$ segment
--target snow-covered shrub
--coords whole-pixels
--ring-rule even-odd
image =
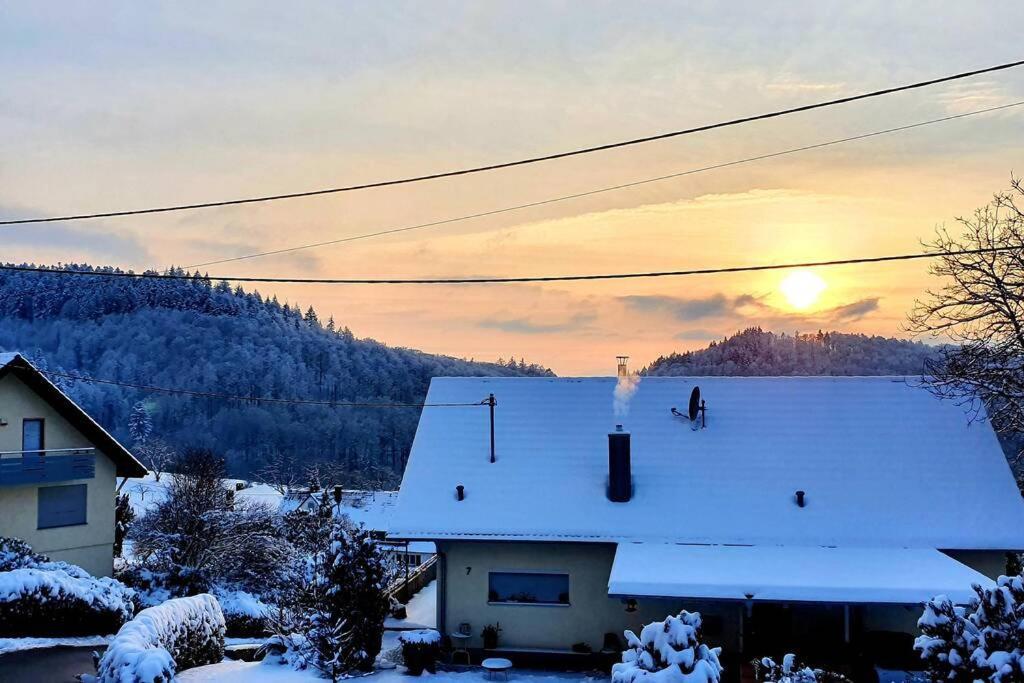
[[[285,635],[279,634],[273,636],[266,640],[263,646],[264,655],[262,662],[266,665],[285,665],[297,670],[317,669],[318,656],[316,650],[307,638],[300,634],[294,633]]]
[[[915,641],[914,649],[919,650],[933,680],[958,682],[963,681],[990,680],[995,682],[1024,680],[1024,630],[1021,626],[1024,621],[1024,577],[1000,576],[994,589],[984,589],[977,585],[972,586],[976,594],[967,606],[955,605],[947,596],[938,596],[927,602],[918,624],[922,634]]]
[[[137,607],[142,608],[155,606],[174,598],[210,593],[216,597],[221,606],[227,629],[227,635],[233,637],[265,636],[270,632],[269,615],[277,609],[275,605],[262,601],[261,596],[241,590],[237,586],[211,585],[199,576],[186,570],[171,572],[157,572],[144,567],[134,566],[117,573],[118,579],[135,590]]]
[[[108,578],[94,578],[77,566],[43,561],[29,567],[0,572],[0,636],[60,636],[110,634],[132,617],[134,611],[133,592],[118,581]]]
[[[185,597],[192,594],[199,594],[206,591],[197,586],[186,592],[182,590],[179,582],[173,580],[169,574],[164,572],[156,572],[140,566],[129,566],[115,571],[115,575],[117,579],[135,591],[137,607],[144,608],[154,606],[176,597]]]
[[[644,626],[639,637],[629,630],[624,632],[628,648],[622,655],[622,662],[614,665],[612,671],[612,683],[632,683],[651,677],[651,682],[682,683],[719,683],[723,669],[719,661],[720,647],[710,648],[701,642],[701,615],[697,612],[690,613],[684,610],[677,617],[670,616],[661,622],[653,622]]]
[[[217,586],[213,592],[221,606],[226,625],[226,631],[229,636],[236,637],[266,636],[270,629],[269,618],[275,608],[271,605],[262,602],[258,596],[241,590],[228,590]]]
[[[251,499],[235,499],[222,485],[226,474],[223,461],[208,451],[188,451],[176,465],[177,472],[167,487],[166,497],[132,525],[129,535],[137,563],[152,572],[185,579],[192,585],[188,590],[171,594],[186,595],[210,591],[216,585],[232,585],[251,592],[273,591],[285,585],[290,578],[282,571],[293,564],[294,550],[283,535],[278,514],[267,505]]]
[[[386,589],[390,581],[389,564],[368,530],[354,528],[345,520],[331,521],[330,535],[310,544],[313,551],[309,556],[302,581],[295,582],[293,591],[286,594],[274,626],[281,638],[290,640],[290,649],[299,652],[303,666],[311,666],[329,678],[336,679],[353,671],[371,671],[381,645],[384,621],[389,611],[390,602]],[[302,638],[301,648],[295,636],[286,634],[299,634]]]
[[[113,551],[115,559],[122,557],[124,543],[131,525],[135,519],[136,513],[132,507],[129,495],[126,493],[115,496],[115,534]]]
[[[419,676],[425,670],[431,673],[436,673],[436,663],[440,650],[441,638],[439,632],[433,629],[419,629],[400,633],[399,637],[402,647],[402,657],[409,674]]]
[[[161,605],[145,609],[118,631],[99,663],[95,683],[169,683],[174,680],[175,673],[193,667],[220,662],[223,658],[224,646],[224,619],[217,601],[212,595],[204,594],[192,597],[173,599]]]
[[[23,568],[35,568],[38,564],[49,562],[49,559],[45,556],[35,553],[29,544],[18,538],[0,537],[0,572],[5,572]]]
[[[795,654],[785,654],[781,664],[777,664],[773,659],[766,657],[752,662],[756,680],[761,682],[780,683],[849,683],[849,679],[838,673],[821,669],[814,669],[798,661]]]

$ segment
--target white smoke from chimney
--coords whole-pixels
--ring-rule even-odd
[[[618,375],[617,382],[613,392],[613,407],[614,413],[617,418],[622,418],[628,416],[630,407],[630,401],[637,390],[640,382],[640,376],[633,374]]]

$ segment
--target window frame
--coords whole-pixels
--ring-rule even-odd
[[[89,497],[88,484],[65,484],[53,486],[41,486],[37,487],[37,530],[59,529],[83,526],[88,525],[88,507]],[[43,491],[49,489],[73,489],[82,491],[82,521],[76,521],[68,524],[42,525],[42,519]]]
[[[495,606],[567,608],[572,606],[572,580],[570,572],[565,570],[531,569],[493,569],[488,571],[487,596],[487,604]],[[540,575],[565,577],[567,602],[544,602],[538,601],[532,602],[522,601],[492,600],[490,596],[491,592],[491,577],[495,574]]]
[[[46,420],[42,417],[22,418],[22,442],[21,447],[22,453],[32,452],[38,455],[43,455],[46,449]],[[27,423],[39,423],[39,449],[26,449],[25,438],[25,428]]]

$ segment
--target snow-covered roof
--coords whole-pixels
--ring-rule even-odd
[[[397,491],[346,490],[342,491],[340,513],[349,518],[352,523],[365,526],[368,530],[387,531],[390,518],[398,495]],[[282,500],[280,509],[284,512],[296,509],[300,504],[317,504],[324,492],[290,494]],[[333,496],[333,491],[327,491],[327,496]]]
[[[900,378],[643,378],[622,417],[613,413],[614,378],[435,378],[428,393],[427,403],[470,402],[495,394],[496,463],[489,463],[488,408],[424,407],[390,530],[392,537],[418,539],[446,538],[591,541],[654,540],[693,543],[831,545],[881,547],[1024,549],[1024,505],[994,433],[988,423],[970,423],[962,406],[946,402]],[[628,503],[607,500],[608,433],[619,422],[631,433],[634,495]],[[685,412],[692,386],[699,385],[707,404],[707,428],[696,430],[669,411],[674,406]],[[806,491],[806,507],[795,504],[795,491]],[[465,500],[457,501],[455,485],[465,486]]]
[[[935,549],[919,548],[864,548],[692,545],[657,543],[623,543],[618,545],[609,580],[608,594],[619,597],[674,597],[766,601],[803,601],[849,603],[883,603],[916,604],[944,594],[957,603],[966,603],[973,596],[972,583],[993,588],[994,581]]]

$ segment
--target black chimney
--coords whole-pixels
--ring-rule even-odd
[[[796,498],[796,502],[799,507],[805,507],[805,493],[802,489],[795,492]]]
[[[632,488],[631,471],[630,434],[622,430],[622,425],[616,425],[616,431],[608,433],[609,455],[609,474],[607,496],[613,502],[626,502],[630,501]]]

